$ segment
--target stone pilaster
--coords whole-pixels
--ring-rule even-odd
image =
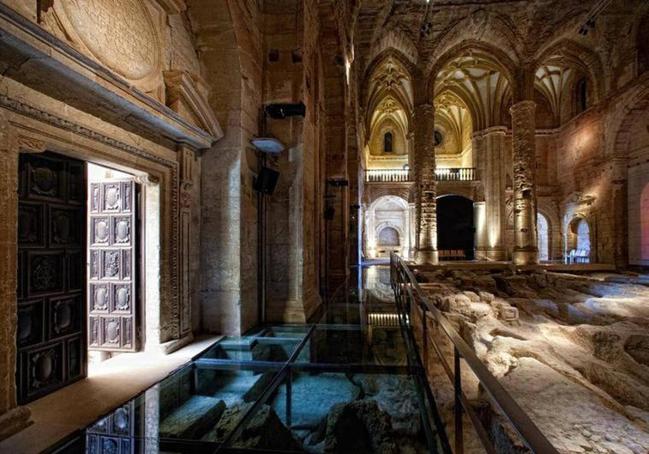
[[[0,180],[0,237],[0,303],[0,441],[25,427],[29,424],[30,412],[26,407],[17,407],[16,392],[16,361],[17,297],[16,293],[17,283],[17,228],[18,198],[17,194],[18,186],[18,150],[0,149],[0,175],[4,175]],[[10,141],[3,130],[0,136],[5,145]]]
[[[200,261],[199,253],[200,249],[200,161],[194,150],[183,144],[178,150],[178,158],[180,166],[180,181],[179,196],[180,202],[179,223],[180,245],[178,262],[180,267],[179,272],[180,280],[179,284],[180,304],[180,337],[190,334],[193,326],[192,315],[192,302],[199,297],[192,294],[192,289],[197,289],[200,285],[199,277],[200,273],[199,265]]]
[[[434,126],[434,106],[429,103],[423,103],[416,106],[415,111],[415,179],[417,198],[417,208],[416,212],[417,220],[417,233],[418,239],[416,259],[417,263],[427,263],[434,264],[438,262],[437,240],[436,193],[437,185],[435,173]]]
[[[513,255],[513,262],[518,265],[525,265],[538,263],[538,254],[536,224],[535,152],[535,102],[528,100],[515,103],[510,110],[512,118],[512,133],[514,189],[514,235],[515,239]]]

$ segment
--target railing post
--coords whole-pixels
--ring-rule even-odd
[[[292,424],[292,371],[289,366],[287,377],[286,390],[286,424],[289,429]]]
[[[428,355],[428,349],[427,326],[427,308],[424,303],[422,306],[422,336],[423,342],[423,365],[426,373],[427,373]]]
[[[455,454],[463,454],[463,411],[461,398],[462,394],[461,367],[461,359],[460,354],[456,347],[454,347],[454,386],[455,396],[454,405],[455,427]]]

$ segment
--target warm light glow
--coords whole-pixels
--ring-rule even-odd
[[[649,260],[649,184],[647,184],[643,190],[640,205],[641,229],[641,260]]]

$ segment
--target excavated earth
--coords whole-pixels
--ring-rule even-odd
[[[561,453],[588,453],[649,454],[649,280],[642,276],[604,274],[574,275],[545,272],[522,274],[446,270],[417,273],[422,287],[435,305],[442,310],[479,357]],[[466,366],[462,376],[465,391],[477,410],[500,452],[527,452],[509,425],[490,403]],[[443,417],[448,424],[452,421],[452,393],[438,363],[428,361],[429,373]],[[468,436],[469,451],[480,452],[475,437]],[[450,347],[443,348],[450,361]]]

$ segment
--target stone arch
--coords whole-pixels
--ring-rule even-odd
[[[366,186],[364,192],[364,201],[370,206],[382,197],[391,196],[404,200],[407,204],[409,201],[414,201],[414,199],[411,200],[410,192],[411,192],[409,187],[402,186],[396,187]]]
[[[591,262],[593,255],[593,247],[595,243],[593,236],[592,223],[585,215],[577,214],[569,221],[566,230],[566,240],[567,258],[574,263],[587,263]]]
[[[380,39],[375,41],[368,55],[368,62],[374,62],[381,58],[384,54],[392,54],[399,55],[399,57],[406,66],[410,68],[414,68],[418,65],[419,56],[418,51],[416,46],[405,34],[397,32],[394,30],[390,30],[382,34]]]
[[[385,194],[378,197],[371,202],[369,209],[376,209],[381,203],[391,202],[401,206],[404,210],[408,208],[408,204],[407,200],[402,197],[398,195]]]
[[[385,246],[398,247],[402,244],[404,237],[402,228],[398,226],[393,225],[390,223],[382,223],[381,225],[377,226],[376,230],[377,242],[378,247]]]
[[[391,252],[397,252],[404,256],[408,256],[412,241],[411,228],[412,223],[411,212],[408,202],[404,198],[394,195],[384,195],[377,198],[367,206],[363,213],[365,237],[363,248],[366,258],[386,257]],[[388,228],[392,229],[398,233],[399,244],[394,244],[381,243],[381,232]]]
[[[556,260],[562,258],[563,250],[562,224],[559,212],[559,209],[555,201],[549,198],[539,197],[537,201],[537,213],[542,215],[547,219],[549,227],[549,240],[550,260]]]
[[[444,197],[452,196],[456,196],[463,197],[472,201],[473,202],[481,201],[479,195],[474,187],[469,185],[465,185],[459,186],[451,188],[438,187],[437,199]]]
[[[460,42],[436,58],[427,70],[426,73],[430,79],[434,79],[439,71],[453,59],[464,54],[480,53],[491,58],[493,62],[499,66],[509,82],[513,84],[515,81],[515,76],[517,72],[517,60],[512,59],[506,52],[490,43],[469,39]]]
[[[537,215],[537,240],[539,255],[539,259],[541,262],[550,260],[551,256],[551,231],[549,221],[546,216],[539,212]]]
[[[613,117],[620,118],[617,128],[614,127],[610,129],[615,132],[607,137],[607,143],[606,150],[609,155],[612,151],[613,157],[620,157],[624,158],[628,157],[629,149],[632,139],[631,131],[633,127],[649,109],[649,79],[644,79],[646,80],[616,103],[616,110],[621,111]]]
[[[507,125],[510,120],[509,110],[515,91],[517,65],[500,49],[496,48],[489,44],[473,40],[466,40],[451,49],[437,59],[429,74],[429,90],[436,98],[435,104],[448,93],[459,100],[460,104],[470,112],[474,132],[488,127]],[[459,72],[460,76],[455,75]]]
[[[440,38],[435,53],[428,64],[426,74],[433,78],[438,70],[445,65],[444,61],[451,55],[459,55],[464,50],[470,47],[477,49],[490,49],[492,54],[498,57],[498,61],[509,68],[509,76],[515,75],[515,69],[518,65],[519,57],[522,53],[523,38],[517,33],[516,28],[507,18],[487,11],[483,9],[478,9],[472,14],[460,21]],[[466,40],[466,36],[475,37],[470,40]]]
[[[404,54],[393,48],[390,48],[385,50],[373,59],[366,69],[362,78],[362,84],[363,90],[362,97],[363,101],[362,105],[365,110],[368,123],[376,106],[388,95],[394,97],[396,101],[400,103],[406,112],[409,120],[411,120],[414,99],[413,101],[412,81],[417,73],[417,69],[408,59]],[[386,65],[393,66],[407,82],[401,86],[391,83],[389,87],[378,85],[374,80],[381,72]]]
[[[609,75],[605,68],[599,55],[592,49],[569,39],[561,38],[541,48],[537,53],[535,59],[535,70],[547,62],[552,61],[563,66],[574,68],[587,77],[593,88],[591,93],[593,97],[593,104],[597,103],[604,97],[608,83]],[[569,88],[572,90],[577,81],[578,80],[572,80]]]

